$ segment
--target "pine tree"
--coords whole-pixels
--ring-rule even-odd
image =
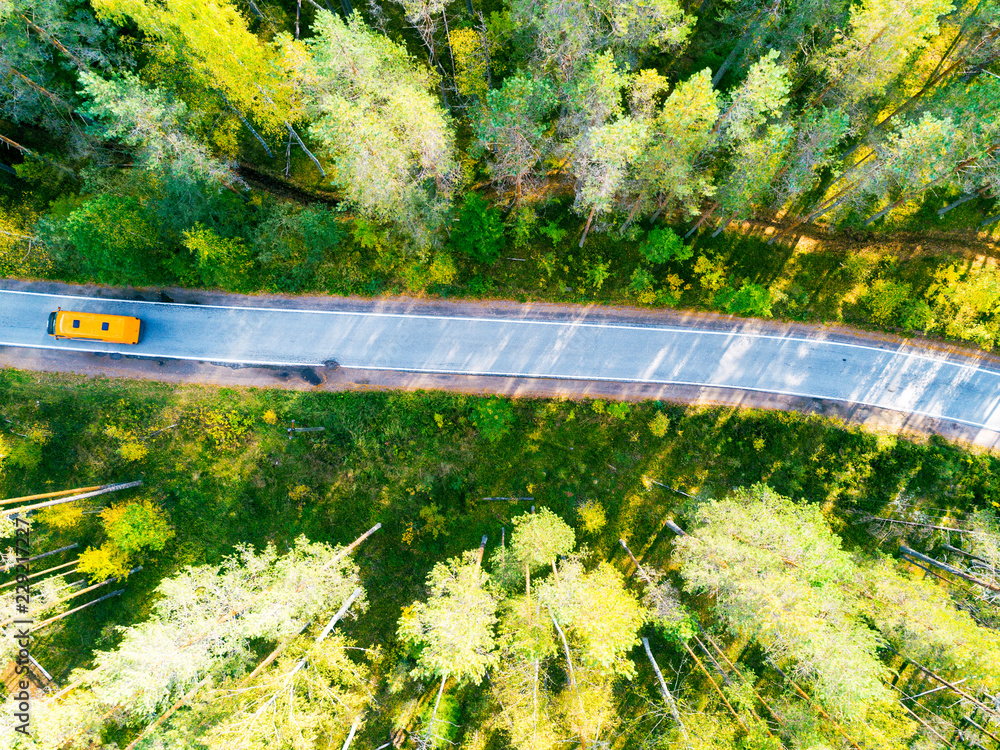
[[[313,61],[305,63],[305,77],[310,80],[312,122],[308,131],[328,152],[334,164],[334,181],[346,197],[372,218],[401,225],[419,244],[427,244],[429,235],[443,219],[458,180],[453,125],[429,91],[436,79],[428,69],[414,63],[400,46],[369,28],[356,13],[346,22],[320,10],[314,25],[316,37],[309,42]]]

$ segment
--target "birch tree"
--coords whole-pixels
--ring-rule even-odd
[[[825,73],[829,82],[816,98],[819,102],[832,90],[836,90],[845,101],[852,104],[883,93],[888,85],[901,73],[912,54],[938,32],[939,17],[953,10],[952,0],[866,0],[852,7],[847,28],[840,32],[832,45],[820,58],[817,64]]]
[[[438,707],[448,679],[479,684],[496,660],[494,628],[498,601],[487,585],[490,576],[481,569],[479,549],[435,566],[426,579],[430,597],[425,601],[416,601],[405,609],[398,625],[398,634],[401,640],[418,650],[415,669],[411,672],[415,677],[440,679],[440,684],[426,731],[428,735],[433,731]],[[433,744],[433,736],[424,736],[423,744]]]
[[[265,44],[251,33],[244,18],[229,0],[169,0],[163,4],[146,0],[94,0],[93,5],[99,16],[123,25],[131,18],[146,35],[162,40],[207,88],[220,91],[238,111],[254,120],[267,136],[283,135],[302,111],[293,80],[289,77],[275,48]]]

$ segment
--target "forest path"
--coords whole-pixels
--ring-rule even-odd
[[[246,297],[171,289],[178,302],[149,301],[156,293],[8,281],[0,283],[0,343],[3,363],[24,369],[58,370],[188,381],[294,386],[297,371],[306,383],[334,388],[371,386],[440,387],[518,395],[552,393],[576,396],[647,397],[771,406],[843,415],[843,408],[900,415],[896,427],[937,432],[986,445],[997,445],[1000,434],[1000,361],[980,353],[863,335],[839,329],[710,316],[616,308],[503,303],[460,303],[394,299]],[[44,334],[48,313],[57,308],[135,315],[145,321],[144,341],[135,346],[56,340]],[[214,364],[228,367],[231,377],[204,377]],[[260,368],[257,378],[237,368]],[[814,404],[840,404],[831,412]]]

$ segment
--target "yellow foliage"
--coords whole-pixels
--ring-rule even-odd
[[[73,527],[81,520],[83,513],[83,506],[78,502],[64,503],[46,508],[39,512],[38,520],[50,528],[63,530]]]
[[[35,277],[43,275],[51,269],[52,263],[44,249],[31,234],[30,227],[35,218],[28,214],[21,215],[0,206],[0,277]]]
[[[607,522],[606,514],[602,504],[594,500],[588,500],[577,509],[581,522],[585,531],[595,534],[600,532],[605,526]]]
[[[670,421],[666,414],[662,412],[658,412],[650,422],[649,425],[650,432],[655,436],[661,438],[665,436],[670,425]]]
[[[291,489],[288,494],[290,500],[297,502],[304,500],[309,495],[311,491],[309,487],[304,485],[297,485]]]
[[[450,42],[456,68],[455,73],[455,81],[459,91],[463,95],[471,98],[484,99],[489,88],[487,83],[489,51],[488,42],[474,29],[456,29],[450,33]]]
[[[262,421],[269,425],[274,425],[278,422],[278,417],[276,413],[273,409],[267,409],[262,416]]]
[[[129,570],[129,562],[127,554],[110,543],[105,543],[99,548],[90,547],[79,556],[78,571],[88,574],[91,582],[103,581],[108,578],[122,578],[126,576]]]
[[[148,447],[138,436],[134,430],[122,428],[115,425],[108,425],[104,431],[105,435],[114,439],[118,440],[120,444],[117,452],[127,461],[133,462],[142,460],[148,455]]]
[[[444,516],[440,513],[440,507],[436,504],[431,504],[421,508],[419,512],[419,516],[425,523],[425,530],[431,533],[435,539],[445,530],[446,520]]]
[[[164,41],[193,73],[209,88],[222,91],[236,109],[252,117],[267,135],[286,134],[285,124],[297,118],[293,79],[284,70],[284,61],[271,46],[265,45],[248,30],[245,18],[229,0],[171,0],[161,3],[144,0],[94,0],[93,5],[99,16],[124,24],[127,17],[133,19],[147,36]]]

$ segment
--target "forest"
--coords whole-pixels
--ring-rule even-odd
[[[995,0],[610,0],[373,0],[355,7],[350,0],[169,0],[6,0],[0,7],[0,268],[4,275],[138,286],[183,285],[251,291],[359,294],[406,293],[698,308],[743,315],[848,323],[993,347],[1000,332],[1000,280],[993,261],[997,220],[1000,11]]]
[[[13,519],[40,496],[128,483],[114,494],[42,502],[30,515],[35,548],[61,551],[32,568],[32,653],[57,687],[31,701],[30,734],[17,732],[19,696],[7,681],[0,713],[0,748],[494,750],[914,750],[1000,747],[1000,460],[992,453],[789,413],[645,403],[520,399],[429,393],[224,389],[0,370],[0,470],[4,663],[16,657]],[[0,0],[0,276],[137,287],[199,287],[244,292],[427,296],[612,303],[858,325],[992,349],[1000,339],[1000,271],[996,267],[1000,173],[1000,2],[991,0],[462,0],[43,0]]]
[[[119,481],[133,485],[111,495],[47,505],[31,514],[34,550],[68,550],[34,564],[31,586],[32,652],[56,684],[30,701],[30,737],[16,732],[18,696],[9,688],[1,714],[0,748],[461,748],[469,750],[819,748],[991,748],[999,731],[1000,459],[934,438],[916,441],[793,413],[641,403],[487,398],[445,393],[339,393],[219,389],[0,371],[0,482],[5,498]],[[7,619],[1,644],[4,661],[18,651]],[[0,598],[12,610],[15,590],[4,585]],[[313,431],[288,435],[290,420]],[[20,504],[1,511],[5,528]]]

